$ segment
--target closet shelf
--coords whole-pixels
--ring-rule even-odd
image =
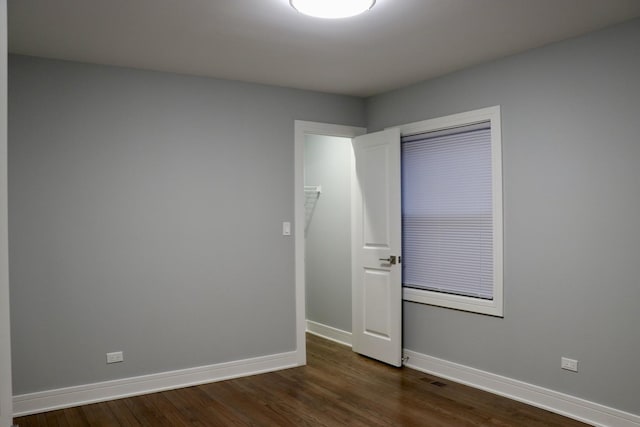
[[[322,189],[320,185],[316,186],[304,186],[304,189],[305,193],[315,193],[320,194],[322,191]]]

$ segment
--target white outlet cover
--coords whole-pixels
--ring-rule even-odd
[[[121,351],[117,352],[111,352],[106,354],[106,360],[107,364],[122,362],[123,360],[123,353],[124,352]]]
[[[578,361],[573,359],[565,358],[567,357],[562,357],[561,360],[561,368],[567,370],[575,372],[579,371],[578,370]]]

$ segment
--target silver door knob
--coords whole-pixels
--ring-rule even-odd
[[[395,265],[397,261],[397,257],[392,255],[388,258],[381,258],[378,260],[382,261],[386,261],[384,262],[388,263],[392,265]]]

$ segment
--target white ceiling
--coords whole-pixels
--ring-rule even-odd
[[[198,75],[361,96],[368,96],[431,78],[473,65],[578,35],[640,16],[640,0],[379,0],[373,9],[358,17],[341,20],[325,20],[307,17],[298,13],[289,6],[289,0],[8,0],[9,52],[29,55]]]

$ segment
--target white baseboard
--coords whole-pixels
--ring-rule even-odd
[[[499,395],[575,419],[595,426],[610,427],[640,427],[640,416],[629,413],[555,391],[527,383],[422,354],[405,349],[404,354],[408,359],[405,366]]]
[[[279,370],[297,366],[297,352],[284,353],[199,367],[142,376],[64,388],[13,396],[14,417],[104,401],[174,389]]]
[[[14,417],[87,404],[185,387],[290,368],[298,365],[296,351],[181,370],[103,382],[13,396]],[[405,366],[541,408],[596,426],[609,427],[640,427],[640,416],[622,411],[552,390],[405,349],[404,354],[408,359]],[[352,338],[351,333],[311,321],[307,321],[307,331],[311,333],[347,346],[351,346]]]
[[[306,320],[306,331],[310,333],[321,337],[338,343],[344,345],[351,347],[352,345],[352,333],[319,323],[310,320]]]

